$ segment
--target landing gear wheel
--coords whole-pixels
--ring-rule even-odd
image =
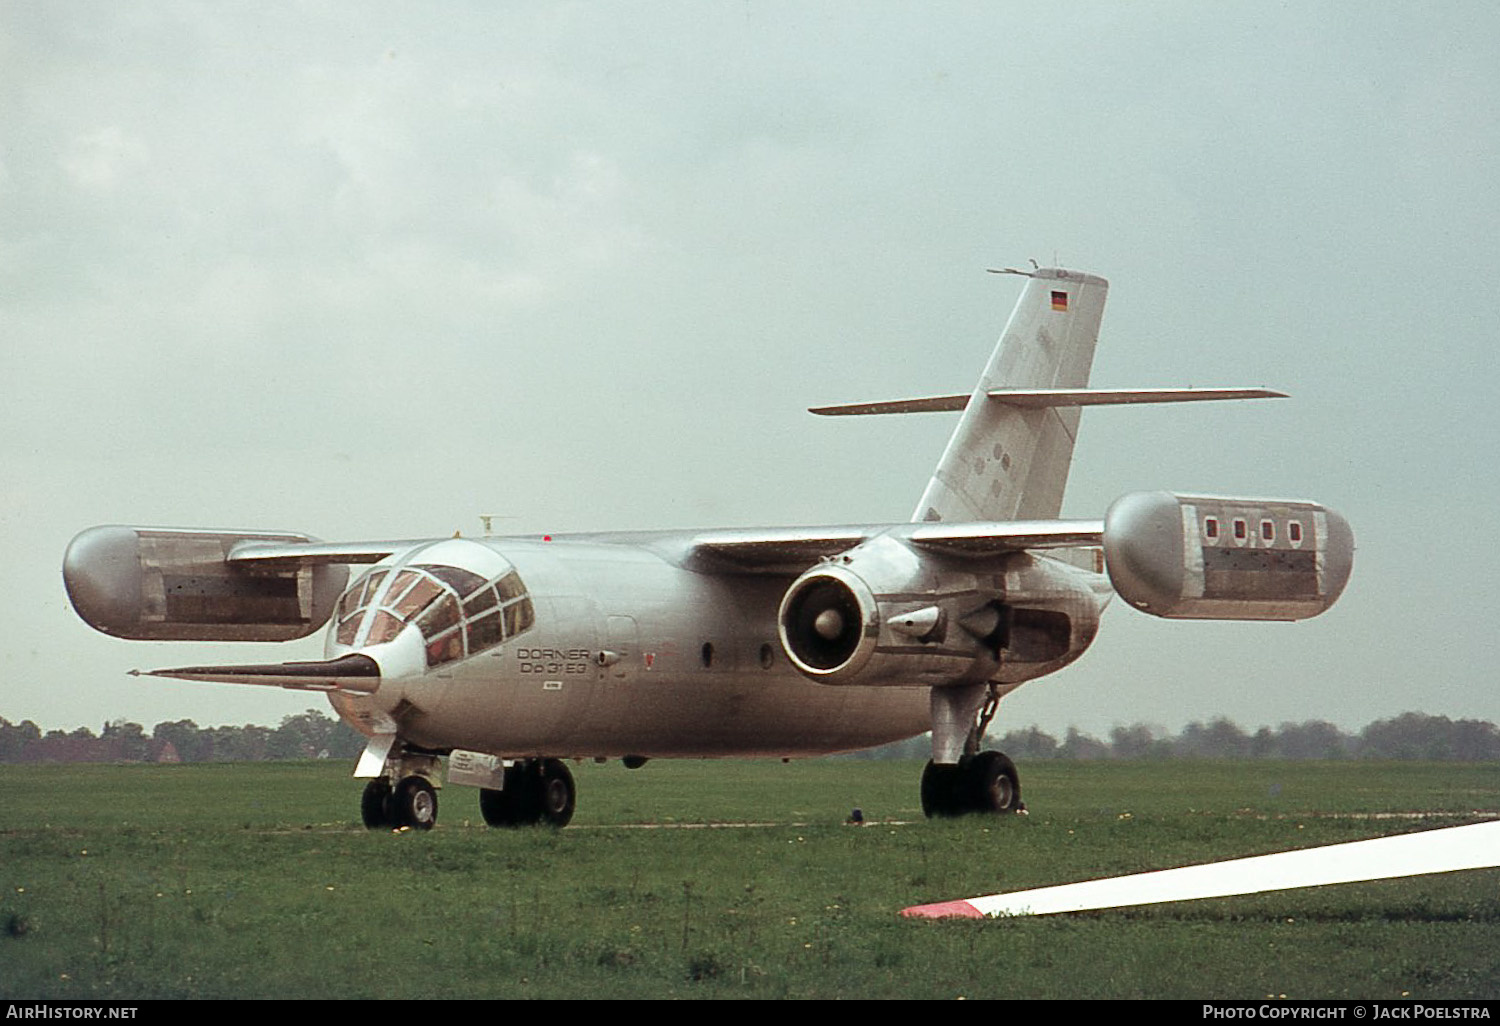
[[[518,763],[504,769],[504,789],[480,789],[480,809],[485,822],[492,827],[514,827],[535,823],[541,814],[536,792],[524,763]]]
[[[942,765],[929,760],[924,769],[921,780],[921,801],[923,812],[928,818],[957,816],[966,811],[962,805],[964,775],[960,765]]]
[[[972,811],[1000,814],[1025,812],[1025,806],[1022,801],[1018,774],[1013,761],[999,751],[985,751],[975,756],[963,768],[967,790],[968,803]]]
[[[576,791],[572,775],[564,763],[556,759],[546,759],[541,763],[539,781],[539,812],[541,821],[558,828],[565,827],[572,817],[576,801]]]
[[[363,823],[369,830],[388,829],[395,825],[391,810],[392,789],[388,780],[379,778],[369,781],[364,790],[361,801],[361,815]]]
[[[392,796],[391,808],[398,826],[404,826],[414,830],[430,830],[436,822],[438,808],[437,795],[433,786],[426,778],[419,776],[408,776],[398,784]]]
[[[1012,761],[1001,752],[987,751],[962,759],[958,765],[942,765],[929,761],[924,769],[921,782],[921,800],[924,814],[929,817],[953,817],[975,812],[993,814],[1018,813],[1026,811],[1021,796],[1018,773]]]
[[[480,809],[486,823],[493,827],[515,827],[542,823],[561,828],[571,820],[576,804],[576,789],[572,775],[564,763],[556,759],[528,759],[514,764],[506,769],[503,790],[480,789]]]

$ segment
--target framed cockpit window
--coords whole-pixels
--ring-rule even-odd
[[[520,597],[525,594],[525,588],[518,574],[512,571],[501,578],[496,585],[502,602],[506,602]]]
[[[496,594],[493,588],[486,588],[464,600],[463,605],[464,614],[469,617],[473,617],[482,613],[486,610],[495,607],[498,603]]]
[[[424,637],[431,638],[457,624],[461,619],[458,603],[451,595],[446,595],[420,616],[417,623]]]
[[[472,654],[498,644],[503,638],[501,615],[498,609],[489,614],[469,622],[466,628],[469,652]]]
[[[383,609],[375,614],[366,644],[379,644],[393,640],[400,632],[405,625],[402,621]]]
[[[426,646],[427,665],[431,667],[462,658],[464,654],[464,641],[462,629],[455,629],[428,642]]]
[[[395,603],[388,603],[403,620],[408,620],[445,590],[434,578],[424,576]]]
[[[485,585],[485,579],[476,573],[458,567],[439,565],[423,565],[422,568],[452,588],[460,598],[466,597]]]

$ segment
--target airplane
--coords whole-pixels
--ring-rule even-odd
[[[432,828],[442,784],[478,787],[482,818],[491,826],[566,825],[574,813],[577,788],[564,760],[621,760],[633,770],[652,758],[812,757],[875,746],[931,732],[931,757],[920,779],[921,805],[928,817],[1023,812],[1019,774],[1008,756],[980,747],[1002,696],[1077,659],[1092,641],[1113,595],[1147,614],[1173,619],[1298,620],[1324,613],[1339,597],[1352,571],[1354,537],[1343,516],[1313,501],[1136,491],[1113,501],[1102,520],[1058,519],[1083,407],[1286,397],[1265,388],[1094,389],[1087,385],[1109,283],[1091,273],[1039,267],[996,271],[1026,278],[1023,291],[976,386],[969,393],[813,408],[822,416],[959,412],[958,423],[908,523],[333,542],[294,532],[99,526],[78,533],[63,556],[65,588],[80,618],[104,634],[139,641],[287,641],[327,628],[324,660],[150,670],[150,676],[325,692],[338,715],[369,739],[353,775],[366,780],[360,815],[369,828]]]

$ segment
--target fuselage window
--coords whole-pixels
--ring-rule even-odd
[[[1207,539],[1214,540],[1218,538],[1218,521],[1216,517],[1207,517],[1204,522],[1204,534]]]
[[[1247,537],[1247,524],[1245,520],[1237,518],[1233,521],[1233,530],[1235,539],[1244,541]]]
[[[1302,528],[1302,524],[1297,521],[1291,521],[1288,525],[1288,536],[1290,541],[1294,544],[1299,544],[1303,541]]]
[[[1275,537],[1275,532],[1274,523],[1270,520],[1262,520],[1260,526],[1261,538],[1265,541],[1274,541]]]

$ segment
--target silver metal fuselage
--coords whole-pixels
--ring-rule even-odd
[[[331,693],[330,699],[342,717],[367,734],[386,732],[393,720],[408,743],[434,749],[462,748],[504,756],[623,757],[809,756],[862,748],[920,734],[929,728],[928,687],[837,687],[814,683],[794,669],[778,641],[776,610],[795,574],[704,574],[681,565],[687,535],[636,535],[630,543],[593,540],[446,540],[399,556],[396,566],[438,559],[456,565],[483,563],[486,551],[502,555],[524,580],[536,609],[531,629],[465,659],[427,667],[421,635],[411,623],[391,642],[357,649],[336,641],[337,620],[328,628],[328,658],[362,650],[381,665],[381,682],[376,694]]]

